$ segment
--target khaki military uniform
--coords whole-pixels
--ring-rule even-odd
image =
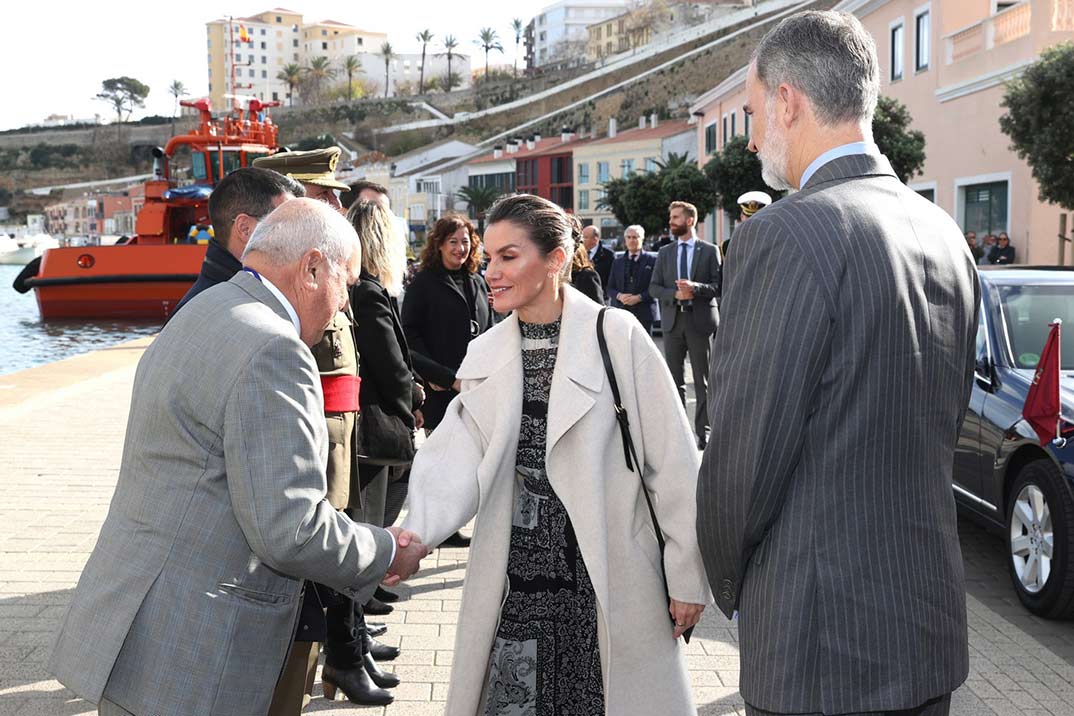
[[[360,496],[352,493],[351,484],[358,484],[356,449],[358,412],[329,412],[325,413],[330,445],[327,467],[327,499],[334,508],[341,510],[360,502]],[[274,693],[268,716],[295,716],[310,700],[318,660],[319,642],[296,640]],[[322,379],[340,376],[358,376],[359,362],[351,317],[342,312],[337,312],[321,340],[311,348]],[[306,599],[318,599],[308,583]],[[297,640],[302,638],[301,624]]]

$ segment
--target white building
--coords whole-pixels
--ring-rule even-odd
[[[397,88],[403,86],[409,90],[404,94],[417,94],[421,75],[422,54],[418,53],[397,53],[388,65],[388,97],[397,96]],[[384,58],[378,53],[379,46],[371,51],[355,53],[362,65],[363,76],[379,88],[378,96],[384,97],[385,67]],[[427,50],[425,58],[424,85],[427,92],[432,81],[440,82],[447,74],[447,57],[438,56],[431,45]],[[455,89],[468,88],[471,84],[471,57],[467,55],[452,54],[451,72],[459,77],[462,85],[456,85]]]
[[[620,14],[629,9],[626,0],[561,0],[544,8],[534,19],[533,56],[534,66],[538,67],[556,62],[584,61],[589,26]]]

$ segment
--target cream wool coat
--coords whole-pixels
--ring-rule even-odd
[[[637,474],[626,469],[622,442],[596,338],[598,305],[574,289],[566,287],[559,348],[549,401],[546,462],[548,478],[570,516],[596,595],[606,714],[683,716],[696,714],[681,644],[675,640],[660,577],[658,547]],[[449,407],[445,418],[418,452],[410,477],[410,509],[403,526],[436,546],[477,514],[459,618],[446,716],[475,716],[480,708],[501,607],[507,595],[506,571],[516,491],[515,465],[523,396],[520,328],[514,314],[472,342],[458,373],[463,389]],[[614,369],[648,487],[667,540],[666,560],[670,595],[683,602],[708,604],[712,601],[696,539],[696,484],[699,462],[692,431],[663,358],[635,317],[615,308],[606,314],[605,331]]]

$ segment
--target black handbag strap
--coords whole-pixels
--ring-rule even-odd
[[[604,320],[608,307],[600,308],[597,321],[597,337],[603,363],[612,393],[616,415],[622,437],[627,468],[632,471],[636,471],[642,481],[641,490],[645,498],[655,532],[661,555],[665,548],[665,542],[653,504],[643,479],[643,467],[638,459],[629,428],[629,420],[627,412],[623,407],[617,382],[607,347],[604,329]],[[665,570],[661,561],[661,569],[666,589],[667,582]]]

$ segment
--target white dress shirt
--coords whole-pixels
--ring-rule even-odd
[[[294,326],[297,333],[301,336],[301,327],[300,320],[295,309],[290,302],[280,290],[270,281],[264,276],[259,274],[255,274],[269,290],[280,302],[288,314]]]
[[[804,188],[810,179],[822,166],[835,159],[845,156],[870,153],[880,153],[876,144],[869,142],[852,142],[835,147],[826,151],[813,160],[807,167],[800,180],[799,187]]]

